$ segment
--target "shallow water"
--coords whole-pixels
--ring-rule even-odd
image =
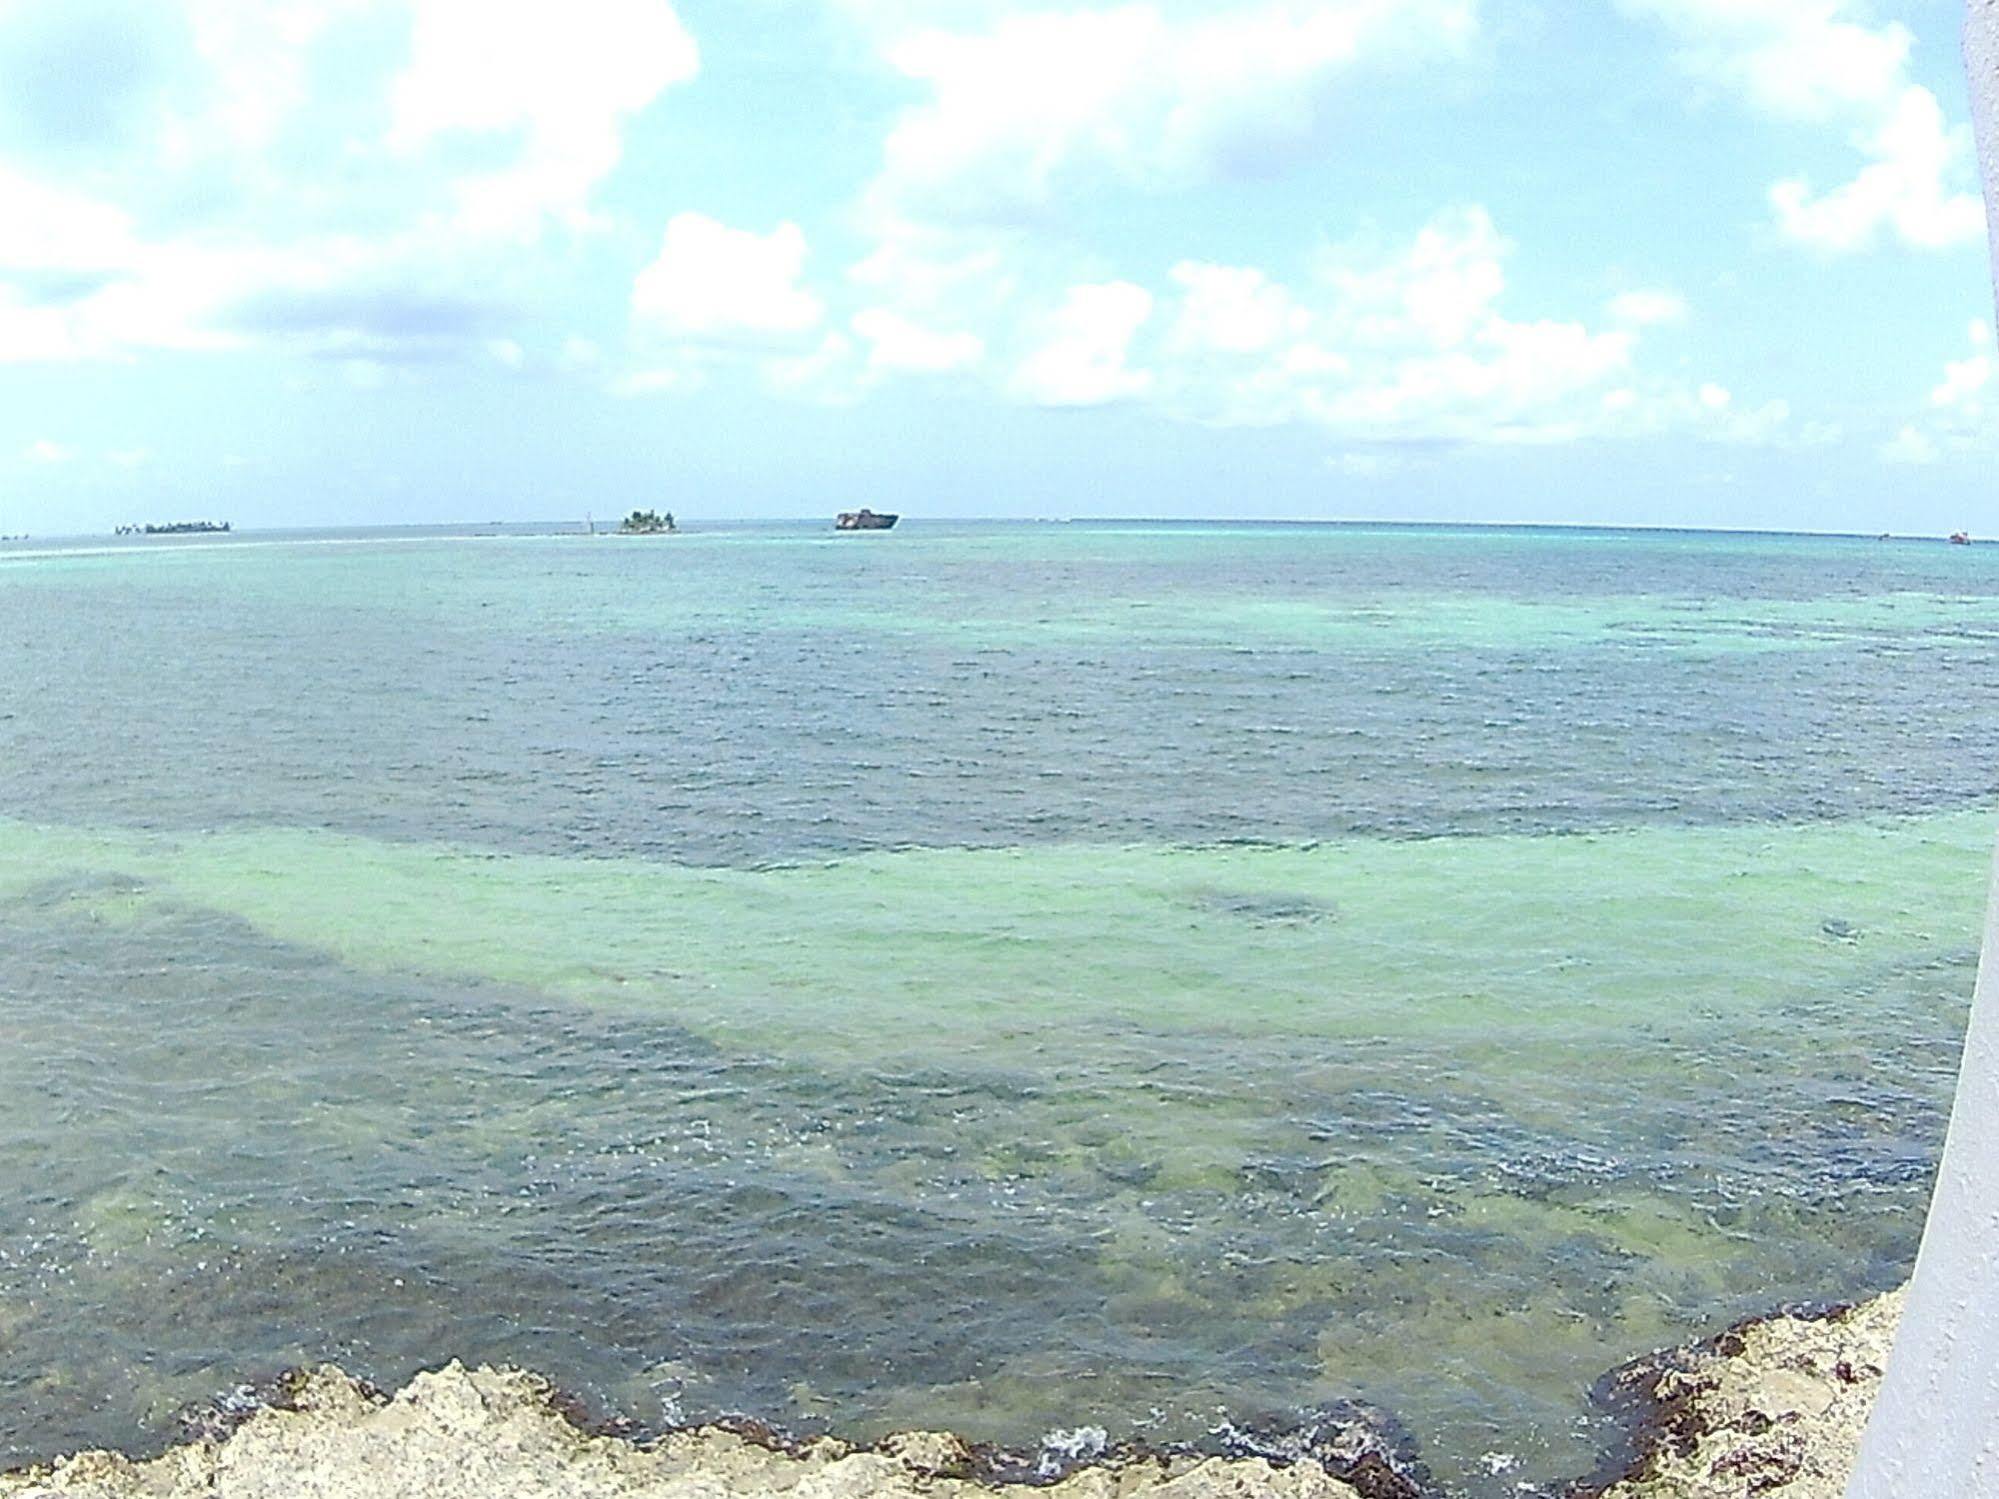
[[[174,1407],[287,1363],[330,1357],[386,1383],[449,1356],[524,1362],[647,1424],[740,1409],[793,1428],[947,1425],[1022,1448],[1082,1422],[1158,1442],[1357,1397],[1396,1414],[1439,1479],[1470,1495],[1577,1475],[1610,1440],[1587,1389],[1613,1363],[1781,1301],[1858,1295],[1906,1273],[1943,1124],[1973,967],[1999,761],[1999,561],[1985,549],[1789,538],[1292,527],[909,526],[881,537],[745,526],[652,541],[397,534],[0,550],[0,1460],[165,1439]]]

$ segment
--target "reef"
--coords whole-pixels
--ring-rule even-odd
[[[1061,1499],[1423,1499],[1429,1487],[1364,1440],[1228,1455],[1115,1451],[1039,1468],[943,1432],[902,1433],[865,1447],[825,1437],[795,1443],[751,1424],[701,1426],[641,1441],[615,1424],[592,1426],[578,1405],[536,1374],[454,1364],[417,1376],[391,1397],[329,1365],[287,1375],[269,1389],[226,1400],[189,1425],[190,1440],[150,1460],[94,1451],[0,1477],[0,1499],[265,1499],[304,1494],[337,1499],[713,1499],[783,1493],[802,1499],[985,1499],[1006,1488]],[[1900,1292],[1831,1312],[1784,1314],[1748,1321],[1707,1342],[1640,1360],[1607,1377],[1602,1395],[1631,1414],[1634,1442],[1628,1465],[1613,1479],[1572,1488],[1573,1499],[1831,1499],[1841,1493],[1879,1383],[1902,1304]]]
[[[1635,1416],[1636,1455],[1615,1482],[1582,1490],[1579,1499],[1739,1499],[1767,1495],[1785,1499],[1837,1499],[1844,1491],[1888,1358],[1906,1294],[1899,1290],[1855,1306],[1751,1319],[1707,1342],[1640,1360],[1609,1376],[1606,1398]]]
[[[990,1454],[942,1433],[905,1433],[863,1449],[828,1437],[792,1445],[756,1428],[699,1427],[645,1442],[578,1424],[575,1406],[534,1374],[452,1365],[417,1377],[391,1398],[329,1366],[291,1376],[238,1418],[218,1418],[204,1434],[148,1462],[97,1451],[0,1478],[3,1499],[259,1499],[308,1494],[331,1499],[722,1499],[732,1495],[792,1493],[803,1499],[978,1499],[1000,1487]],[[1052,1499],[1396,1499],[1416,1493],[1387,1474],[1345,1483],[1313,1459],[1281,1466],[1263,1458],[1190,1457],[1118,1457],[1078,1468],[1041,1489]]]

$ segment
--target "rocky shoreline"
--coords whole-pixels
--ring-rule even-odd
[[[1633,1412],[1637,1454],[1622,1476],[1608,1486],[1584,1487],[1577,1499],[1719,1499],[1768,1494],[1788,1499],[1836,1499],[1843,1494],[1885,1367],[1907,1293],[1901,1289],[1850,1307],[1751,1319],[1706,1342],[1642,1359],[1610,1376],[1606,1396],[1614,1406]]]
[[[784,1493],[799,1499],[983,1499],[1002,1488],[1033,1484],[1052,1499],[1424,1499],[1431,1491],[1420,1472],[1361,1437],[1321,1444],[1302,1456],[1110,1453],[1050,1469],[940,1433],[903,1433],[864,1448],[827,1437],[794,1444],[756,1427],[709,1425],[641,1442],[614,1427],[591,1427],[575,1404],[537,1375],[451,1363],[388,1396],[330,1366],[294,1373],[254,1399],[228,1403],[207,1414],[190,1440],[149,1461],[94,1451],[0,1477],[0,1499],[456,1499],[718,1499]],[[1609,1376],[1604,1395],[1632,1416],[1633,1458],[1612,1480],[1572,1486],[1573,1499],[1832,1498],[1840,1494],[1880,1379],[1902,1303],[1899,1291],[1846,1309],[1754,1319],[1702,1344],[1641,1360]]]

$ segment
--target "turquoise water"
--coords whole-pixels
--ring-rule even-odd
[[[885,536],[737,526],[667,538],[386,533],[0,549],[0,1461],[168,1439],[177,1407],[293,1362],[330,1357],[386,1383],[450,1356],[522,1362],[649,1426],[740,1410],[797,1430],[945,1425],[1031,1452],[1052,1429],[1175,1442],[1360,1401],[1390,1414],[1449,1491],[1495,1496],[1584,1473],[1613,1439],[1588,1390],[1612,1364],[1783,1301],[1860,1295],[1906,1273],[1948,1104],[1999,794],[1999,553],[1834,539],[1341,527],[907,526]]]

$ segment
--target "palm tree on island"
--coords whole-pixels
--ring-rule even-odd
[[[619,534],[672,534],[678,530],[672,512],[661,513],[656,511],[635,509],[619,524]]]

